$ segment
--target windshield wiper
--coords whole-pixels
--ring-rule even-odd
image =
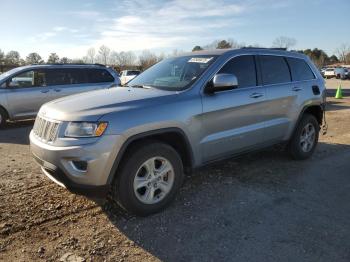
[[[142,88],[149,89],[153,87],[146,85],[145,85],[132,85],[127,87],[138,88]]]

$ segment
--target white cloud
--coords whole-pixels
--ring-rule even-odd
[[[125,1],[120,4],[121,16],[112,20],[109,26],[103,28],[100,32],[100,37],[95,41],[94,46],[98,46],[104,44],[119,51],[165,48],[174,48],[183,46],[184,44],[193,43],[207,39],[210,34],[212,39],[221,35],[217,31],[230,30],[242,24],[236,17],[246,11],[248,7],[244,4],[227,4],[222,1],[202,0],[201,2],[192,0],[177,0],[156,5],[154,1]]]
[[[89,47],[98,47],[105,44],[115,51],[139,51],[145,49],[165,50],[190,48],[195,45],[202,45],[207,44],[217,39],[234,37],[234,29],[245,24],[246,14],[267,5],[274,6],[274,0],[248,0],[244,1],[240,0],[176,0],[160,2],[151,0],[126,0],[122,1],[115,1],[115,6],[98,8],[89,4],[83,5],[81,10],[66,11],[67,22],[71,18],[80,21],[84,28],[75,29],[62,25],[57,25],[50,31],[33,37],[31,41],[46,41],[49,46],[58,48],[57,52],[61,51],[63,56],[83,56]],[[61,37],[65,42],[60,45],[53,41]]]

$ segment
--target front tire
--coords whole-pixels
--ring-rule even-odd
[[[296,128],[294,133],[290,141],[289,146],[289,151],[293,159],[299,160],[303,160],[309,158],[313,153],[315,149],[318,142],[319,134],[319,125],[317,120],[314,115],[308,114],[304,114],[301,120]]]
[[[180,157],[176,150],[169,145],[155,141],[150,143],[144,144],[138,147],[132,147],[123,160],[120,170],[117,175],[112,184],[112,191],[111,198],[115,201],[123,208],[131,214],[142,216],[146,216],[160,211],[169,205],[175,196],[182,184],[184,176],[183,171],[183,165]]]

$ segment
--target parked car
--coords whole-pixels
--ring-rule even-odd
[[[350,79],[350,69],[349,68],[345,68],[345,72],[344,79]]]
[[[345,68],[335,68],[334,70],[335,76],[337,79],[341,79],[343,80],[347,78],[347,69]]]
[[[247,48],[232,50],[199,51],[164,60],[153,66],[130,81],[128,87],[94,91],[61,99],[45,104],[40,110],[30,135],[30,148],[45,175],[72,192],[94,198],[104,198],[108,195],[108,199],[117,203],[130,213],[143,216],[160,211],[173,200],[183,181],[184,175],[194,169],[223,159],[283,142],[294,159],[308,159],[313,153],[318,141],[319,130],[322,124],[325,101],[325,87],[323,78],[307,56],[294,52]]]
[[[324,72],[324,77],[327,79],[331,78],[336,77],[335,70],[334,68],[327,68]]]
[[[34,65],[18,67],[0,75],[0,126],[3,126],[7,120],[14,120],[34,118],[39,110],[40,106],[49,101],[65,96],[69,95],[97,89],[103,89],[119,85],[120,81],[117,72],[110,68],[100,65],[74,65]]]
[[[121,72],[120,77],[121,84],[124,85],[131,80],[141,73],[141,71],[137,70],[125,70]]]

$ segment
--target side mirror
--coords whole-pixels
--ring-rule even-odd
[[[238,82],[237,77],[233,74],[229,74],[223,73],[225,74],[216,74],[214,77],[211,82],[209,82],[205,90],[208,93],[213,93],[223,91],[230,90],[234,89],[238,87]]]

